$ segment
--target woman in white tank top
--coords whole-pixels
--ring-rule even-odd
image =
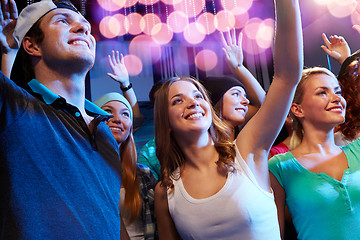
[[[254,117],[246,124],[233,143],[228,141],[229,131],[214,112],[202,85],[192,78],[175,78],[166,82],[158,92],[155,103],[155,135],[157,156],[161,164],[161,180],[155,189],[155,208],[160,239],[263,239],[280,239],[276,209],[270,187],[267,160],[269,149],[282,126],[289,110],[294,91],[299,80],[303,66],[302,51],[302,39],[299,6],[297,0],[276,0],[275,5],[277,17],[274,58],[275,66],[275,73],[272,85],[262,106]]]

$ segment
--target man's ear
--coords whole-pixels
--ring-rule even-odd
[[[31,38],[29,37],[25,37],[22,43],[22,45],[26,53],[27,52],[29,55],[34,56],[41,56],[41,49],[40,49],[38,44]]]
[[[300,118],[304,117],[304,113],[302,108],[300,104],[294,103],[292,103],[291,106],[290,111],[291,109],[291,111],[294,115],[295,116],[298,118]]]

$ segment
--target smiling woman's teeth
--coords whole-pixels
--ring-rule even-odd
[[[110,127],[111,130],[122,131],[120,128],[114,127]]]
[[[197,118],[202,116],[202,113],[196,113],[191,115],[187,118],[189,119],[192,119]]]

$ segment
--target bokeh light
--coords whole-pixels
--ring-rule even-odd
[[[217,29],[220,31],[225,32],[231,29],[235,26],[235,18],[233,14],[229,11],[224,10],[220,11],[215,15],[215,21],[214,21],[216,29]]]
[[[104,9],[108,11],[116,11],[124,7],[125,3],[125,0],[97,0],[98,4]]]
[[[182,1],[173,5],[175,10],[184,12],[189,18],[197,16],[200,12],[201,13],[205,5],[205,0],[182,0]]]
[[[131,76],[135,76],[141,73],[143,68],[143,66],[142,62],[138,56],[134,55],[129,54],[129,55],[124,56],[124,63],[128,72],[129,75]]]
[[[243,28],[247,23],[249,19],[249,15],[247,11],[246,13],[237,15],[235,15],[235,21],[234,28],[239,29]]]
[[[247,37],[251,39],[256,39],[259,28],[262,21],[260,18],[254,18],[250,19],[244,28],[244,32]]]
[[[148,5],[149,6],[154,4],[160,1],[158,0],[138,0],[138,2],[144,5]]]
[[[188,23],[188,19],[186,15],[181,11],[175,11],[171,13],[170,13],[167,19],[167,23],[171,28],[173,32],[178,33],[183,32],[185,28]]]
[[[126,17],[122,14],[116,14],[112,17],[114,18],[118,21],[119,25],[119,29],[120,28],[118,32],[117,31],[117,36],[122,36],[126,34],[127,33],[127,29],[125,25],[126,21]]]
[[[161,0],[162,2],[169,5],[173,5],[181,2],[182,1],[184,0]]]
[[[203,71],[209,71],[213,69],[217,65],[218,59],[216,54],[214,51],[207,49],[205,49],[201,51],[197,53],[197,54],[195,57],[195,64],[197,67],[198,68]]]
[[[152,29],[151,34],[153,41],[161,45],[169,43],[173,37],[173,33],[172,31],[167,24],[163,23],[157,23]]]
[[[224,9],[224,10],[231,11],[234,15],[243,14],[247,12],[251,7],[253,2],[253,0],[221,0],[221,4]]]
[[[161,57],[161,46],[153,41],[151,37],[147,35],[142,34],[137,36],[132,39],[129,45],[129,53],[137,56],[141,59],[144,64],[150,64],[154,62],[157,62]]]
[[[209,12],[204,12],[206,13],[202,13],[197,19],[197,22],[203,26],[205,31],[204,34],[208,34],[208,35],[212,33],[216,30],[214,22],[215,20],[215,15]]]
[[[136,35],[140,34],[142,31],[142,29],[140,27],[140,22],[143,16],[138,13],[134,12],[126,16],[126,18],[124,24],[126,29],[129,34]]]
[[[125,0],[124,7],[128,8],[133,6],[139,1],[137,0]]]
[[[100,33],[106,38],[112,38],[116,37],[120,33],[121,27],[119,21],[115,18],[111,16],[106,16],[100,21],[99,28]]]
[[[330,13],[331,14],[335,17],[339,18],[343,18],[351,15],[352,12],[356,9],[357,1],[355,0],[342,0],[340,1],[330,1],[327,6]]]
[[[203,41],[205,37],[205,31],[204,27],[200,24],[196,22],[193,22],[186,26],[186,27],[183,33],[185,39],[188,43],[193,44],[197,44]]]
[[[273,19],[269,18],[267,19],[265,19],[260,25],[258,31],[256,35],[256,41],[259,47],[265,49],[266,49],[272,46],[274,35],[274,25],[275,23]]]
[[[140,27],[142,31],[146,34],[150,35],[152,30],[152,29],[156,24],[161,23],[159,16],[153,13],[147,13],[149,14],[145,14],[140,21]]]
[[[352,12],[351,17],[351,21],[353,25],[360,25],[360,2],[359,2],[356,7],[354,11]]]

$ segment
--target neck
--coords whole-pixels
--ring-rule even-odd
[[[196,168],[200,168],[202,166],[207,166],[214,163],[218,158],[218,154],[216,150],[213,142],[208,131],[206,134],[202,134],[202,136],[197,138],[191,135],[191,141],[190,138],[186,138],[176,139],[185,156],[186,160],[186,165],[190,165]]]
[[[308,127],[304,128],[304,134],[303,139],[301,143],[298,148],[299,148],[306,152],[324,152],[330,151],[335,148],[337,148],[334,141],[334,128],[332,128],[328,130],[321,129],[313,127]]]
[[[36,79],[49,89],[49,90],[58,95],[66,99],[68,103],[78,108],[84,116],[85,112],[85,81],[86,73],[88,73],[84,71],[79,73],[68,73],[65,71],[60,71],[52,70],[47,68],[41,67],[35,68],[35,73]]]

